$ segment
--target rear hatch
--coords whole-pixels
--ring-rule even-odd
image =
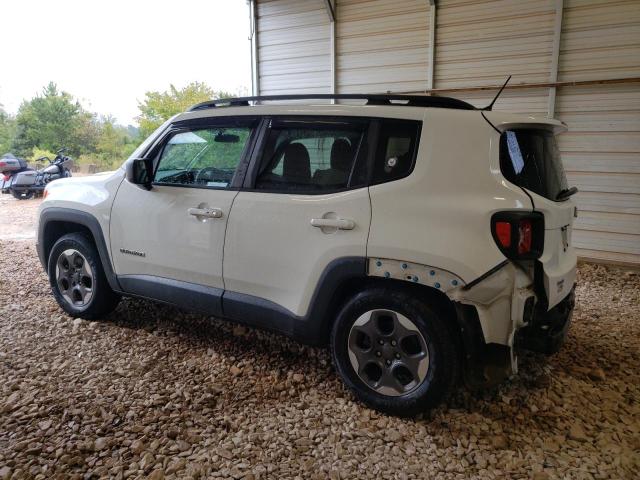
[[[570,196],[577,191],[568,186],[561,159],[556,137],[550,126],[529,125],[521,127],[503,129],[500,140],[500,166],[503,176],[512,183],[522,188],[531,200],[533,209],[543,214],[545,227],[543,252],[537,263],[535,282],[543,286],[546,293],[549,309],[556,305],[570,293],[575,281],[577,256],[571,242],[573,221],[576,214],[576,207]]]

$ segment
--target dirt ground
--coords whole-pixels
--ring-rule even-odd
[[[594,265],[580,266],[576,313],[565,347],[555,357],[527,354],[521,358],[520,374],[496,388],[481,392],[460,391],[449,403],[414,420],[387,417],[358,404],[336,376],[326,350],[304,347],[277,336],[140,300],[126,299],[105,321],[89,322],[67,317],[51,297],[48,282],[37,259],[33,239],[33,217],[38,201],[1,200],[0,208],[0,478],[145,478],[324,479],[367,478],[420,479],[512,478],[519,479],[640,479],[640,277],[634,272]]]
[[[37,209],[41,202],[41,198],[33,198],[29,200],[16,200],[12,195],[6,194],[0,194],[0,240],[10,240],[31,239],[35,238],[36,219]]]

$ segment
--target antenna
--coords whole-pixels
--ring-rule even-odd
[[[493,106],[510,80],[512,76],[510,74],[504,83],[495,96],[490,104],[481,110],[489,111],[492,111]]]

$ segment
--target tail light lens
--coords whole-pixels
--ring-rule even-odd
[[[511,248],[511,225],[509,222],[499,221],[501,222],[496,222],[495,227],[495,234],[497,237],[500,246],[504,248]]]
[[[494,240],[499,248],[507,258],[524,260],[539,258],[542,254],[544,246],[544,216],[538,212],[514,212],[506,211],[504,212],[498,212],[493,215],[491,221],[491,229]]]
[[[521,255],[531,252],[532,242],[532,225],[530,219],[521,219],[518,224],[518,254]]]

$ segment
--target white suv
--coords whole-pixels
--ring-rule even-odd
[[[302,104],[299,99],[316,97],[270,97],[209,101],[167,121],[115,172],[55,181],[48,186],[39,214],[38,251],[59,305],[73,317],[102,318],[115,308],[121,295],[147,298],[278,332],[309,344],[329,344],[338,374],[362,401],[385,412],[408,416],[437,404],[462,379],[474,387],[494,383],[517,371],[517,351],[521,348],[551,353],[564,341],[573,308],[576,255],[570,240],[575,211],[554,136],[566,128],[557,120],[482,111],[462,101],[443,97],[374,95],[332,96],[349,104]],[[282,105],[267,100],[297,100]]]

